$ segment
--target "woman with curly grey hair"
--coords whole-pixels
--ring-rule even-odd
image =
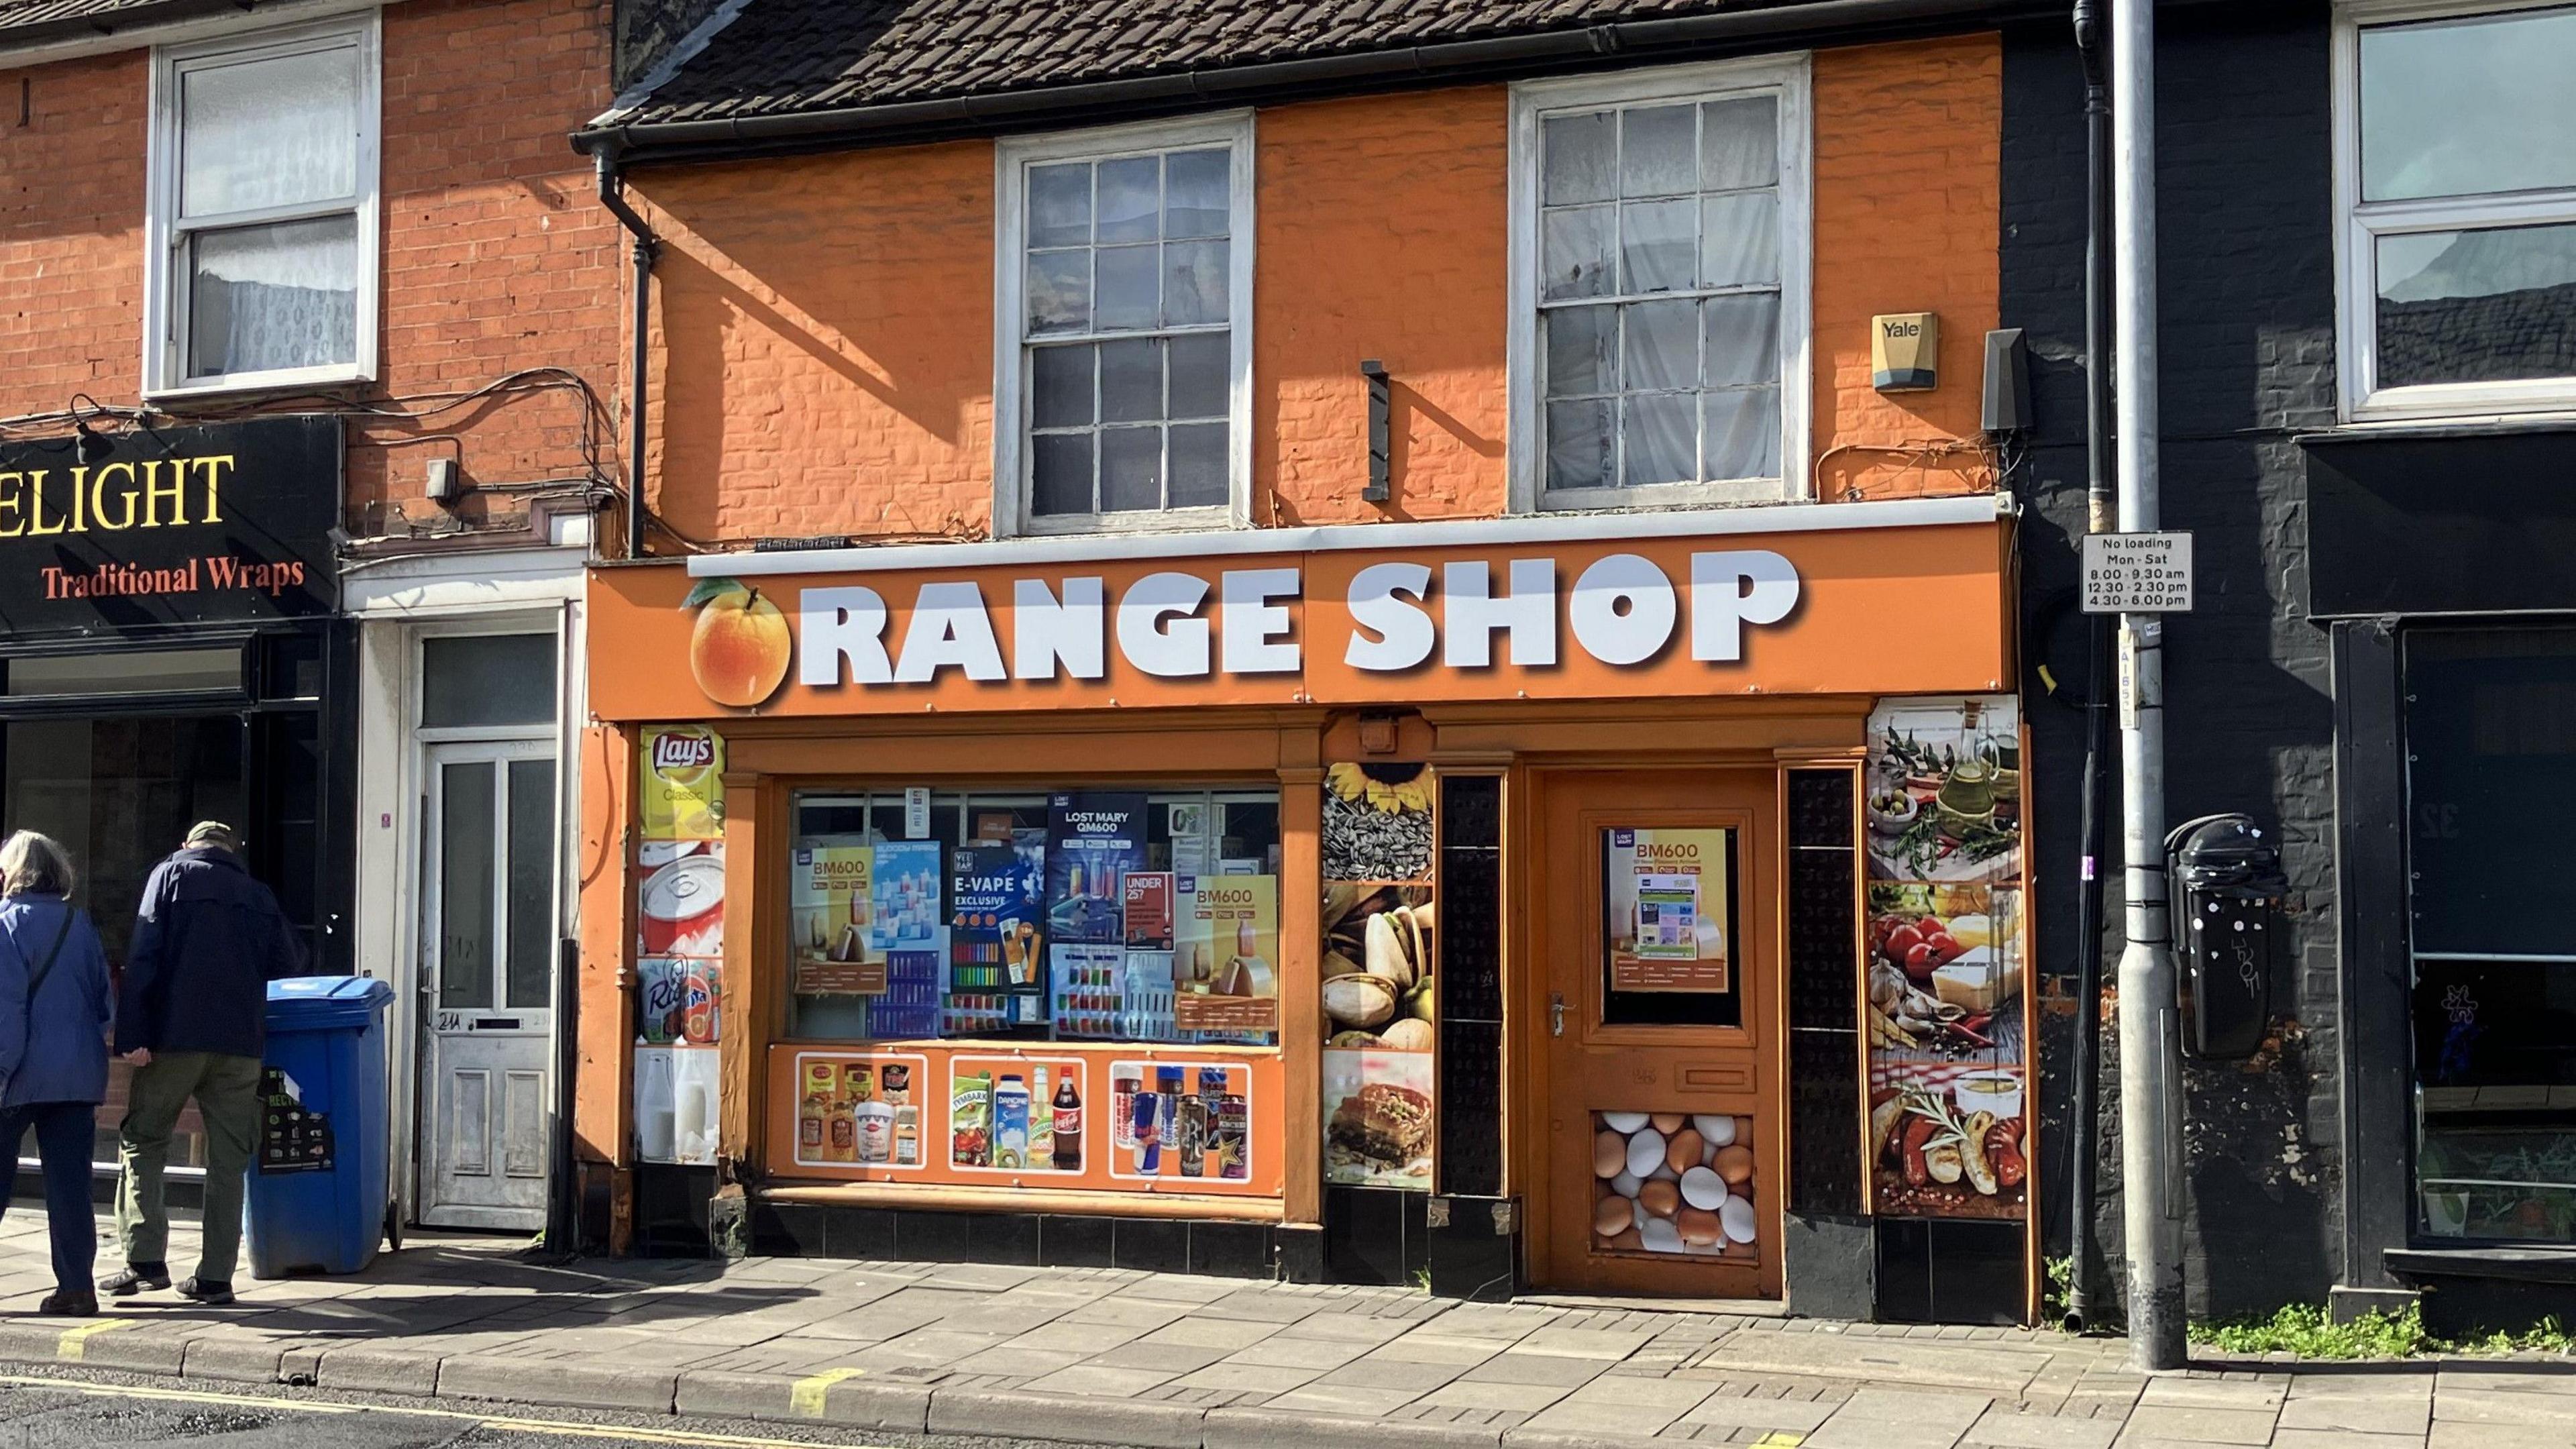
[[[21,830],[0,844],[0,1140],[13,1152],[31,1126],[36,1136],[45,1185],[56,1292],[41,1301],[40,1313],[89,1316],[99,1307],[90,1279],[97,1244],[90,1185],[95,1111],[108,1083],[106,1031],[111,1017],[109,975],[101,941],[86,913],[69,903],[76,879],[66,850],[45,835]]]

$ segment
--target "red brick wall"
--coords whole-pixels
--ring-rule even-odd
[[[564,136],[608,103],[608,0],[414,0],[383,11],[380,348],[377,383],[357,394],[380,404],[428,392],[464,392],[524,367],[567,367],[587,378],[610,414],[599,421],[603,468],[616,473],[625,254],[618,226],[596,203],[589,163],[570,151]],[[61,410],[76,391],[118,407],[139,402],[149,58],[139,50],[0,73],[0,417]],[[353,529],[372,531],[399,511],[426,520],[439,511],[418,499],[428,458],[459,456],[469,484],[516,484],[581,477],[583,402],[576,392],[549,390],[495,399],[414,424],[352,422],[346,496]],[[469,519],[523,506],[499,496],[469,502]],[[22,82],[31,122],[17,125]]]
[[[980,536],[990,527],[994,151],[986,142],[955,144],[643,173],[637,186],[666,219],[676,244],[659,271],[653,472],[667,516],[701,538],[818,534]],[[1482,86],[1265,108],[1257,116],[1252,515],[1263,525],[1494,515],[1505,511],[1508,91]],[[2000,42],[1989,36],[1821,51],[1814,58],[1813,438],[1806,467],[1827,499],[1949,492],[1991,485],[1977,429],[1981,338],[1998,311]],[[1870,388],[1870,317],[1920,309],[1940,314],[1942,385],[1930,392],[1881,396]],[[1393,374],[1392,494],[1385,508],[1366,503],[1365,392],[1356,365],[1374,356]]]

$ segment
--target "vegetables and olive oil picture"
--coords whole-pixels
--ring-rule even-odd
[[[2020,734],[2013,699],[1989,697],[1889,701],[1872,715],[1865,782],[1869,873],[1860,992],[1866,1047],[1864,1158],[1872,1212],[1895,1217],[2019,1220],[2027,1217],[2031,1160],[2023,910]]]

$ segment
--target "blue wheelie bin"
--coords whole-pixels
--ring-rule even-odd
[[[252,1153],[245,1231],[251,1274],[262,1280],[309,1272],[354,1273],[373,1261],[388,1220],[389,1099],[385,1017],[394,992],[382,981],[356,976],[306,976],[269,982],[266,1012],[267,1043],[258,1132]]]

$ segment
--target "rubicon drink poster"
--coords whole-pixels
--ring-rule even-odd
[[[726,765],[723,737],[703,726],[647,727],[641,731],[641,838],[647,840],[717,840],[723,837],[724,811],[722,776]]]
[[[1051,938],[1068,943],[1123,944],[1124,880],[1127,874],[1144,868],[1147,803],[1142,793],[1085,793],[1059,793],[1051,797],[1049,839],[1046,853],[1047,891]]]

